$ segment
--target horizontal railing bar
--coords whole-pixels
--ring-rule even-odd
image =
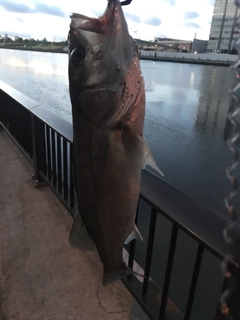
[[[73,135],[72,124],[44,107],[37,102],[28,97],[0,80],[0,92],[11,97],[18,104],[32,114],[45,123],[70,142],[74,141],[73,140]]]
[[[72,143],[73,139],[73,133],[72,124],[64,119],[55,114],[44,107],[40,105],[31,110],[30,112],[31,112],[39,119],[44,122],[55,131],[58,133],[65,139],[69,142]]]
[[[10,86],[4,82],[0,80],[0,91],[9,96],[26,109],[30,110],[34,108],[39,105],[40,105],[39,103],[23,94],[17,90]]]

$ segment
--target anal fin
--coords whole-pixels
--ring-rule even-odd
[[[131,242],[131,241],[136,239],[139,240],[143,241],[143,238],[141,234],[136,225],[135,224],[134,228],[128,237],[125,241],[124,244],[127,244]]]
[[[69,238],[69,242],[72,247],[79,249],[91,250],[91,251],[95,250],[95,246],[86,229],[82,220],[79,210],[78,210],[73,222],[73,223]]]

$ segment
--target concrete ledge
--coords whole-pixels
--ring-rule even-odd
[[[72,221],[71,217],[48,187],[43,187],[36,190],[29,182],[33,169],[30,163],[10,138],[5,131],[0,130],[0,256],[0,320],[7,320],[85,320],[98,319],[115,320],[134,319],[147,320],[148,318],[143,312],[133,298],[120,281],[113,285],[106,288],[102,288],[102,266],[97,255],[93,253],[76,251],[69,246],[68,239]]]

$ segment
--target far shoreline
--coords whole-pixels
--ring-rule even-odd
[[[168,62],[181,63],[196,64],[218,66],[223,66],[228,67],[234,63],[237,59],[238,55],[221,54],[203,53],[195,54],[191,53],[173,52],[163,52],[153,51],[139,50],[140,54],[139,55],[139,60],[147,60],[155,62]],[[67,46],[57,49],[37,48],[6,46],[0,46],[0,49],[15,50],[36,52],[53,53],[68,54]]]
[[[55,53],[68,53],[68,51],[63,49],[64,48],[60,49],[51,49],[53,50],[47,49],[37,48],[21,47],[5,46],[0,46],[0,49],[15,50],[25,51],[29,51],[34,52],[32,51],[38,52]]]

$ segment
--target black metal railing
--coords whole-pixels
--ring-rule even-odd
[[[210,272],[209,265],[205,266],[201,264],[205,256],[212,256],[222,260],[227,253],[227,249],[222,233],[228,219],[211,209],[197,202],[149,172],[143,169],[140,197],[136,220],[140,229],[144,236],[144,244],[133,241],[126,247],[129,253],[128,262],[129,266],[139,272],[139,264],[143,270],[144,277],[133,276],[123,281],[125,285],[145,311],[151,319],[199,319],[214,320],[225,319],[219,311],[218,301],[222,290],[211,294],[215,296],[210,306],[214,312],[203,317],[197,299],[199,295],[198,288],[201,284],[200,278]],[[37,187],[46,182],[73,216],[75,208],[75,196],[72,169],[72,125],[14,89],[0,81],[0,124],[11,136],[34,165],[34,180]],[[239,285],[239,259],[236,258],[229,266],[237,282],[237,287],[229,302],[234,319],[239,319],[240,308],[238,303]],[[240,238],[240,229],[237,224],[232,231],[236,240]],[[202,290],[204,296],[213,288],[207,287]],[[222,277],[217,280],[224,289],[225,284]],[[178,288],[177,284],[185,274],[186,278]],[[212,279],[217,271],[216,267],[209,275]],[[177,302],[181,298],[181,307]],[[179,267],[186,262],[184,267]]]

